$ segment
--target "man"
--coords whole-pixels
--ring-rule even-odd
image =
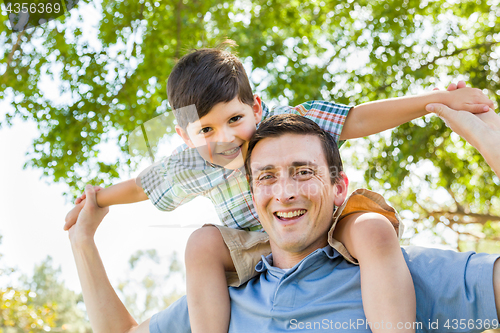
[[[272,253],[255,268],[262,273],[240,288],[231,288],[231,317],[230,332],[318,331],[327,330],[366,332],[371,328],[401,329],[413,325],[417,331],[440,331],[447,332],[480,331],[498,325],[498,315],[496,303],[500,305],[500,266],[495,255],[464,253],[410,247],[402,251],[414,280],[417,302],[417,323],[400,323],[404,327],[384,327],[387,323],[365,323],[359,283],[359,268],[347,262],[328,245],[328,232],[332,223],[333,205],[340,206],[346,197],[347,179],[343,173],[330,167],[324,144],[316,133],[298,134],[285,128],[283,132],[265,136],[257,135],[249,146],[247,165],[254,196],[255,205],[264,228],[269,235]],[[94,332],[189,332],[189,321],[185,297],[169,308],[138,326],[118,298],[109,283],[93,239],[96,229],[108,210],[96,207],[94,190],[90,186],[86,189],[88,200],[77,222],[69,231],[86,305]],[[454,117],[450,126],[477,146],[495,171],[500,165],[500,161],[491,144],[483,144],[485,140],[500,135],[500,118],[492,111],[486,116],[474,116],[483,133],[468,127],[469,119]],[[445,118],[449,115],[449,108],[434,104],[434,112]],[[298,216],[283,215],[291,211],[298,212]],[[330,179],[333,170],[336,180],[333,184]],[[266,130],[263,123],[258,133]]]

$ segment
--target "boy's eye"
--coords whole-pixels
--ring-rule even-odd
[[[203,128],[199,131],[199,134],[205,134],[213,130],[212,129],[211,127],[205,127]]]
[[[230,118],[229,123],[232,123],[237,121],[241,119],[243,117],[239,115],[237,116],[233,116],[235,117]]]

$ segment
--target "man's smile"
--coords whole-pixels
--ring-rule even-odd
[[[288,221],[297,219],[303,216],[307,211],[308,210],[302,209],[296,209],[292,210],[288,210],[278,211],[273,214],[279,219],[283,221]]]

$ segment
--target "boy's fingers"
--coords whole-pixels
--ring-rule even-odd
[[[462,81],[460,81],[457,83],[457,87],[458,89],[466,87],[466,83],[465,82],[461,80]]]
[[[465,111],[468,111],[472,113],[480,113],[487,112],[490,108],[488,105],[484,104],[472,104],[468,106]]]
[[[457,89],[457,84],[453,83],[452,83],[448,86],[447,91],[452,91]]]

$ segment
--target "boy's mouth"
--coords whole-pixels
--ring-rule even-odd
[[[239,154],[239,153],[241,149],[241,146],[238,146],[231,148],[218,153],[219,154],[225,157],[230,157],[228,158],[235,157]]]

